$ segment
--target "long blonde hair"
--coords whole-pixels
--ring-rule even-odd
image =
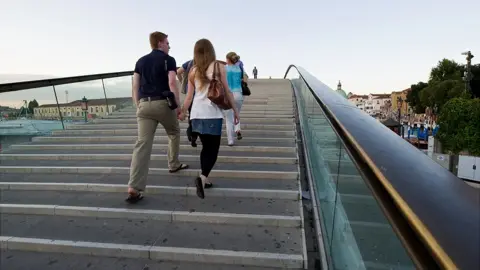
[[[203,89],[204,86],[210,82],[210,80],[207,76],[207,70],[211,63],[216,60],[216,56],[214,48],[212,43],[207,39],[200,39],[195,43],[194,50],[195,76],[194,78],[200,82],[199,90]]]

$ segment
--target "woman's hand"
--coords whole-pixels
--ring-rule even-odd
[[[240,118],[236,110],[234,112],[234,124],[236,125],[240,122]]]
[[[178,120],[183,121],[185,118],[185,114],[183,108],[182,106],[182,108],[178,108],[177,111],[177,116]]]

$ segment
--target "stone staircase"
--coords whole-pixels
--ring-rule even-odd
[[[289,80],[250,80],[252,96],[247,98],[240,114],[244,138],[233,147],[227,146],[225,128],[218,160],[210,177],[216,187],[206,191],[206,200],[201,200],[196,196],[193,178],[199,171],[199,157],[201,142],[197,148],[191,147],[186,137],[187,121],[182,122],[181,161],[190,165],[190,169],[173,174],[168,173],[166,158],[167,137],[161,126],[157,131],[152,154],[146,198],[136,205],[129,205],[124,202],[132,150],[136,137],[135,108],[127,108],[87,124],[69,125],[66,130],[54,131],[51,136],[35,137],[30,143],[13,145],[0,156],[1,220],[1,248],[0,269],[230,269],[302,269],[307,263],[301,199],[292,91]]]

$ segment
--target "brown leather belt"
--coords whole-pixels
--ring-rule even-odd
[[[139,102],[156,101],[157,100],[165,100],[165,97],[161,97],[157,96],[155,97],[151,97],[143,98],[139,99]]]

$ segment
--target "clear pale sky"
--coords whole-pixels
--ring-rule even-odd
[[[282,77],[289,64],[296,64],[305,68],[326,84],[334,88],[340,79],[346,92],[363,93],[375,93],[402,90],[421,80],[427,80],[431,67],[444,57],[464,63],[463,51],[471,49],[475,56],[474,63],[480,59],[480,0],[406,0],[400,1],[378,0],[346,0],[342,1],[304,0],[289,1],[259,0],[224,1],[220,0],[147,1],[117,0],[0,0],[0,74],[3,81],[13,81],[19,78],[10,74],[26,74],[28,78],[38,78],[31,75],[66,76],[132,70],[137,59],[150,51],[147,34],[156,30],[168,33],[171,46],[170,54],[176,58],[178,65],[191,58],[195,41],[201,38],[208,38],[214,43],[218,58],[223,59],[227,52],[236,51],[250,74],[254,65],[258,67],[260,77]]]

